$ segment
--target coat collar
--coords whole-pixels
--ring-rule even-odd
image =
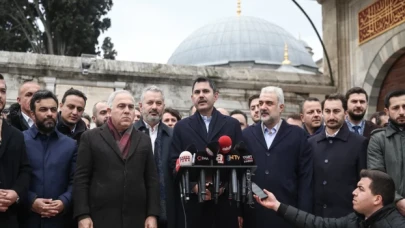
[[[61,116],[61,112],[59,112],[57,118],[57,125],[56,123],[57,128],[62,134],[71,135],[75,136],[77,134],[83,132],[87,130],[86,125],[83,120],[80,119],[76,124],[76,126],[73,133],[71,131],[69,127],[64,122]]]
[[[162,133],[163,133],[169,136],[170,138],[172,135],[172,129],[165,124],[161,121],[159,123],[159,130],[162,129]],[[134,124],[135,129],[142,132],[145,132],[147,128],[144,122],[142,116],[141,119]]]
[[[253,133],[256,138],[261,145],[267,150],[270,150],[279,144],[291,130],[291,125],[290,125],[284,120],[282,120],[282,122],[274,139],[269,149],[267,147],[266,141],[265,140],[263,131],[262,127],[262,123],[261,121],[255,124],[257,125],[253,126]]]
[[[33,126],[32,124],[32,128],[31,126],[27,131],[31,137],[35,139],[36,138],[41,134],[35,124]],[[54,131],[50,133],[50,136],[57,136],[55,137],[60,138],[64,135],[58,131],[56,127],[55,127]]]
[[[100,134],[101,136],[105,141],[118,156],[120,158],[123,160],[122,154],[112,134],[109,129],[107,124],[105,124],[99,128]],[[136,131],[132,131],[131,138],[131,143],[127,158],[128,159],[133,155],[137,147],[140,142],[140,138],[138,134],[139,132],[135,130]],[[132,124],[131,127],[135,127]]]
[[[342,141],[348,141],[348,139],[350,135],[350,130],[349,130],[347,125],[346,122],[344,122],[338,133],[334,138],[338,139]],[[319,133],[316,137],[317,137],[317,142],[328,139],[328,137],[326,135],[326,126],[323,131]]]
[[[226,118],[227,117],[223,115],[214,108],[213,107],[212,118],[209,125],[208,133],[207,133],[204,121],[203,120],[200,113],[197,110],[193,115],[189,117],[189,124],[192,129],[200,136],[202,140],[208,144],[210,142],[214,139],[221,130],[223,126],[227,123]]]
[[[401,132],[399,128],[390,122],[386,128],[386,136],[387,138],[390,137],[395,134]],[[405,129],[404,130],[405,132]]]
[[[382,208],[375,212],[368,218],[361,223],[363,223],[363,227],[369,227],[371,226],[385,217],[394,210],[396,210],[396,209],[395,205],[391,204]]]

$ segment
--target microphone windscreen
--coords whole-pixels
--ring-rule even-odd
[[[186,166],[192,166],[192,154],[190,152],[186,151],[185,151],[181,153],[179,157],[180,162],[179,162],[181,167]]]
[[[226,156],[226,164],[229,165],[240,165],[241,163],[241,158],[239,154],[234,151],[232,151],[232,152],[224,156]]]
[[[230,152],[232,145],[232,141],[230,137],[226,135],[222,136],[221,136],[218,141],[220,149],[220,152],[224,154],[226,154]]]
[[[199,151],[201,152],[197,152],[194,156],[194,164],[197,165],[210,165],[210,160],[211,160],[207,153],[204,151]]]
[[[241,160],[243,165],[253,165],[255,164],[253,156],[248,150],[246,144],[242,141],[243,142],[239,142],[234,148],[234,151],[240,154],[242,160]]]
[[[219,150],[219,142],[212,142],[208,144],[206,148],[206,151],[208,155],[213,157],[214,156],[217,154],[218,154]]]
[[[198,152],[197,147],[193,144],[192,144],[188,146],[185,151],[187,151],[191,153],[192,154],[194,154]]]

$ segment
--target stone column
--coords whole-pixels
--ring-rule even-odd
[[[124,89],[126,85],[126,83],[124,82],[115,81],[114,84],[115,91],[119,91]]]
[[[45,89],[51,91],[51,92],[55,93],[55,89],[56,79],[55,77],[43,77],[43,80],[45,84]]]

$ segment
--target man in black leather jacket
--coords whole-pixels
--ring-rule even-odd
[[[282,217],[287,221],[297,227],[304,228],[323,228],[327,227],[342,228],[405,228],[405,219],[395,207],[394,203],[395,193],[395,185],[391,177],[386,173],[376,170],[362,170],[360,174],[361,179],[358,183],[357,187],[353,192],[353,206],[354,212],[344,217],[338,218],[326,218],[318,217],[295,208],[291,206],[280,203],[273,194],[265,190],[263,191],[267,194],[268,198],[262,200],[255,196],[257,202],[265,207],[276,211],[278,215]]]

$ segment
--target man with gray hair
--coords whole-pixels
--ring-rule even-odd
[[[272,192],[284,201],[288,201],[288,204],[308,212],[312,212],[312,185],[313,161],[311,148],[307,140],[307,136],[302,128],[288,124],[285,120],[281,119],[281,115],[285,108],[283,91],[281,88],[269,86],[262,89],[259,99],[260,115],[260,122],[243,130],[243,137],[249,150],[254,156],[257,167],[255,174],[252,179],[256,184]],[[285,228],[290,227],[287,223],[278,217],[275,212],[266,210],[256,205],[254,208],[246,208],[245,213],[245,223],[247,227],[266,228]]]
[[[112,227],[119,228],[139,227],[152,228],[157,228],[157,218],[160,214],[159,182],[152,151],[152,147],[149,137],[135,129],[133,125],[135,102],[131,92],[123,90],[111,94],[107,103],[109,107],[107,111],[111,116],[102,127],[92,129],[83,133],[79,146],[76,171],[74,181],[73,195],[74,203],[74,216],[78,222],[79,228],[108,228]]]
[[[158,173],[160,184],[160,205],[161,213],[159,217],[158,226],[160,228],[176,228],[176,210],[174,210],[175,206],[174,182],[172,173],[169,167],[170,161],[169,156],[169,152],[172,136],[172,129],[166,125],[162,123],[162,117],[165,107],[163,91],[159,87],[152,85],[144,89],[142,93],[139,105],[141,113],[141,119],[134,124],[135,128],[136,129],[150,136],[152,145],[154,158]]]

